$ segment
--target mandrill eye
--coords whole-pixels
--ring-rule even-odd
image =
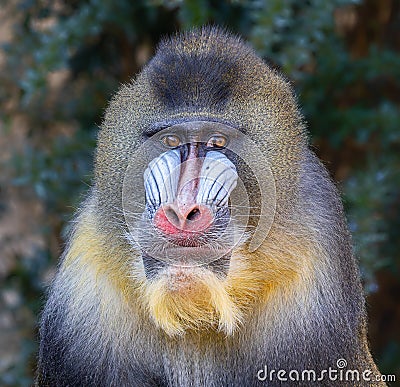
[[[212,135],[214,136],[210,137],[207,143],[207,147],[211,147],[222,148],[226,146],[227,142],[227,138],[221,135]]]
[[[162,141],[163,145],[169,148],[175,148],[181,145],[181,141],[179,137],[175,135],[167,135],[161,138],[161,143]]]

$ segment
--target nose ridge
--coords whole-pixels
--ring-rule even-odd
[[[156,212],[154,219],[154,225],[160,230],[166,234],[172,235],[188,233],[200,233],[205,231],[213,222],[214,216],[210,208],[204,205],[196,203],[184,207],[176,205],[175,203],[163,204]]]

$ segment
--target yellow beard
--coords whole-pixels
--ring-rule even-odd
[[[213,326],[229,335],[233,333],[238,324],[242,321],[242,311],[234,302],[228,291],[225,279],[219,279],[212,271],[201,268],[185,268],[171,267],[156,279],[147,284],[145,292],[145,298],[150,314],[156,325],[163,329],[170,336],[182,334],[189,329],[197,330]]]
[[[108,293],[108,299],[111,292],[108,283],[120,297],[113,302],[127,304],[133,309],[147,313],[157,326],[171,336],[180,335],[189,330],[202,330],[211,328],[231,336],[244,320],[256,303],[265,304],[269,301],[278,300],[282,302],[287,298],[293,298],[295,288],[288,283],[298,282],[304,287],[302,294],[308,294],[307,288],[310,287],[312,257],[317,255],[304,241],[286,238],[286,251],[276,249],[277,240],[285,240],[280,233],[270,232],[269,237],[258,251],[249,254],[244,247],[233,252],[227,276],[221,276],[204,267],[189,267],[169,266],[157,275],[155,279],[146,279],[143,269],[133,273],[131,262],[125,258],[129,256],[129,251],[120,251],[118,247],[114,249],[104,245],[105,238],[100,236],[91,220],[87,218],[75,232],[71,245],[62,266],[75,272],[75,276],[78,280],[76,284],[76,303],[80,300],[79,293],[89,280],[94,281],[92,285],[99,294]],[[106,311],[112,306],[106,304],[103,318],[113,314]],[[136,304],[139,296],[141,303]],[[133,259],[140,260],[139,255]],[[280,291],[280,296],[275,295]]]
[[[222,278],[205,267],[185,268],[171,266],[154,279],[143,284],[144,304],[155,324],[171,336],[182,334],[187,330],[197,330],[211,328],[217,329],[227,335],[232,335],[238,326],[243,323],[248,310],[254,307],[255,302],[267,303],[267,297],[271,302],[277,290],[282,294],[276,298],[283,302],[294,296],[295,288],[288,285],[302,278],[303,293],[307,295],[310,278],[310,267],[304,263],[312,260],[307,256],[311,252],[303,245],[295,244],[291,246],[292,254],[267,254],[261,249],[250,256],[243,250],[238,250],[233,253],[229,270],[227,276]],[[302,255],[306,260],[301,259]]]

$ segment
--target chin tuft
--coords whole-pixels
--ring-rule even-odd
[[[145,299],[150,315],[156,326],[165,331],[168,336],[181,336],[188,330],[197,331],[207,329],[213,329],[223,332],[227,335],[232,335],[241,323],[243,319],[242,312],[227,291],[225,281],[219,278],[210,270],[199,268],[171,267],[166,270],[159,276],[148,283],[145,293]]]

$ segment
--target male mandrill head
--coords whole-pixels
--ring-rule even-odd
[[[348,366],[358,370],[369,368],[378,372],[369,353],[366,338],[363,296],[340,201],[326,171],[309,149],[303,122],[290,86],[286,80],[262,61],[253,50],[236,37],[216,28],[204,28],[185,33],[161,43],[155,56],[132,83],[122,86],[107,109],[99,136],[96,158],[94,186],[82,208],[50,293],[42,319],[38,385],[91,385],[246,386],[257,385],[257,371],[265,365],[277,369],[313,369],[317,372],[335,366],[338,359],[346,359]]]
[[[113,234],[121,233],[124,221],[130,226],[129,239],[140,255],[132,262],[136,268],[130,272],[141,285],[144,303],[154,323],[170,334],[183,333],[189,328],[215,328],[231,334],[243,320],[246,308],[273,284],[265,278],[267,268],[272,283],[285,271],[290,278],[296,275],[296,269],[282,256],[282,265],[276,266],[277,255],[268,267],[266,260],[257,253],[247,256],[244,247],[254,238],[247,238],[246,229],[254,234],[259,222],[265,238],[274,217],[275,203],[278,207],[278,214],[293,203],[302,153],[307,152],[307,144],[301,120],[289,86],[276,72],[270,69],[241,40],[216,30],[204,29],[161,44],[156,55],[134,82],[123,87],[112,101],[106,114],[99,140],[96,167],[96,189],[103,222],[111,224],[121,217]],[[141,199],[146,207],[141,209],[137,204]],[[275,202],[275,183],[279,199]],[[250,219],[245,211],[252,208]],[[266,186],[261,196],[260,185]],[[262,200],[266,209],[261,213]]]

